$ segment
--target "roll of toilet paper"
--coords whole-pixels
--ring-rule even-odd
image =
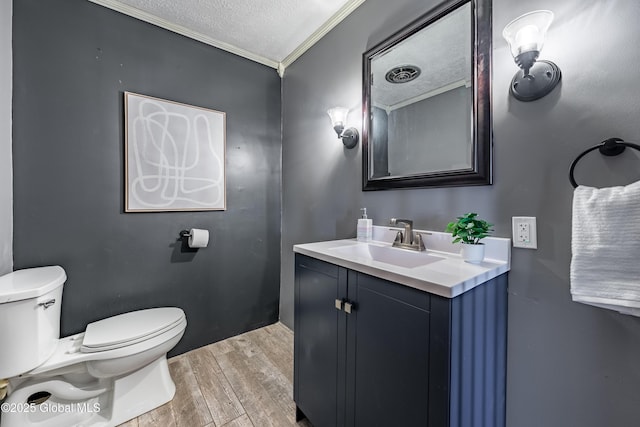
[[[189,235],[188,242],[189,247],[194,248],[202,248],[207,247],[209,240],[209,230],[198,229],[192,228]]]

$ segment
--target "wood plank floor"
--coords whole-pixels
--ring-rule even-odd
[[[131,421],[121,425],[121,427],[144,427],[151,426],[174,427],[259,427],[301,426],[312,427],[307,421],[295,422],[295,405],[292,399],[293,365],[293,332],[280,323],[271,325],[197,349],[170,359],[169,366],[172,377],[176,385],[176,395],[172,401]]]

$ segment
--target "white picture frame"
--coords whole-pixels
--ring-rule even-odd
[[[195,211],[226,210],[226,113],[129,92],[124,92],[125,125],[125,212]]]

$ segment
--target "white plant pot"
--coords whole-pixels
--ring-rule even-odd
[[[477,244],[469,244],[461,243],[461,256],[464,261],[470,263],[477,264],[482,262],[484,258],[485,247],[483,243]]]

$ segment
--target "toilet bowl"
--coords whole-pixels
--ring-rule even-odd
[[[171,400],[175,393],[175,386],[170,376],[165,354],[179,342],[186,327],[186,320],[183,310],[173,307],[154,308],[127,313],[90,323],[84,332],[59,339],[60,305],[66,274],[60,266],[51,266],[20,270],[0,277],[0,377],[9,379],[8,395],[2,406],[0,427],[42,426],[46,427],[93,426],[100,427],[115,426],[155,408]]]

